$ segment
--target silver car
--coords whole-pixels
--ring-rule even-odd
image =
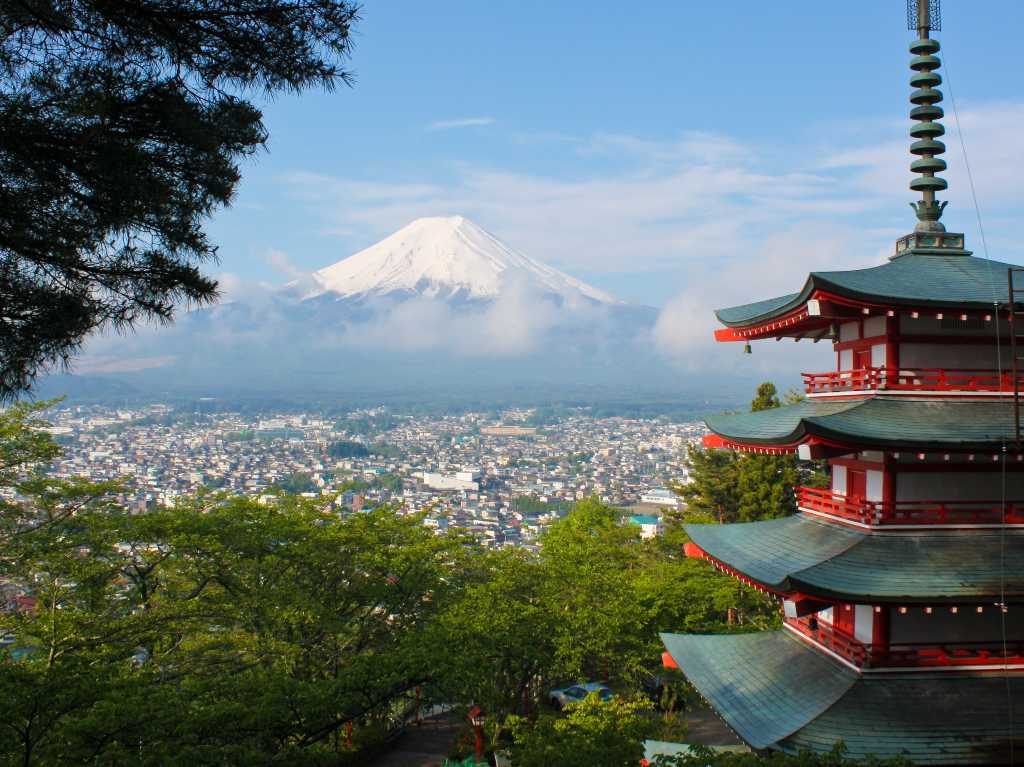
[[[609,700],[615,695],[608,686],[600,683],[592,682],[578,684],[563,688],[549,690],[549,700],[552,706],[557,709],[561,709],[568,704],[580,702],[590,694],[595,693],[603,700]]]

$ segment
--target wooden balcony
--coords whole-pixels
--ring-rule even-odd
[[[1005,644],[1001,641],[978,642],[910,643],[883,645],[863,643],[812,616],[786,620],[787,624],[822,647],[862,668],[928,668],[958,666],[970,667],[993,665],[1024,665],[1024,641],[1010,641]]]
[[[946,501],[936,500],[877,502],[836,494],[827,488],[795,487],[798,507],[869,525],[878,526],[922,525],[975,525],[1024,524],[1024,501],[1007,501],[1005,507],[1001,501],[982,500],[972,501]]]
[[[820,373],[802,373],[806,393],[811,394],[838,394],[857,391],[918,391],[972,393],[1013,393],[1013,375],[1011,371],[1004,371],[976,369],[950,369],[936,368],[894,369],[882,367]],[[1024,377],[1019,377],[1020,388],[1024,391]]]

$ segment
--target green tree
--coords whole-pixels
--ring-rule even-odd
[[[4,554],[0,559],[0,578],[8,608],[0,612],[0,635],[9,639],[0,653],[0,691],[7,705],[0,729],[0,762],[41,765],[73,762],[134,765],[177,763],[331,764],[378,733],[422,696],[417,692],[432,679],[436,662],[429,638],[438,613],[459,594],[472,550],[462,538],[433,535],[417,516],[400,516],[385,508],[344,520],[303,499],[285,496],[268,508],[251,499],[211,493],[141,516],[127,516],[110,499],[117,486],[53,480],[41,471],[56,452],[34,407],[19,405],[0,414],[0,477],[2,510]]]
[[[763,382],[758,387],[754,399],[751,401],[750,412],[756,412],[779,407],[781,403],[777,394],[777,390],[774,384],[770,382]]]
[[[139,0],[127,4],[100,0],[26,0],[0,6],[0,362],[0,399],[26,389],[42,368],[68,360],[91,331],[109,324],[122,329],[145,319],[169,320],[179,302],[202,304],[216,299],[217,286],[199,267],[216,259],[216,247],[201,228],[205,217],[231,200],[240,178],[239,163],[263,146],[268,135],[258,108],[240,95],[257,90],[267,94],[318,87],[330,88],[350,78],[341,65],[351,50],[350,30],[357,17],[357,5],[343,0]]]
[[[293,472],[279,482],[277,482],[275,486],[285,493],[294,494],[299,494],[309,492],[314,492],[318,489],[310,474],[302,472]]]
[[[591,695],[579,703],[571,705],[565,717],[542,717],[533,724],[520,720],[513,722],[515,741],[513,749],[513,763],[521,767],[635,767],[644,755],[643,740],[654,731],[655,723],[647,714],[651,707],[647,701],[616,698],[604,702],[596,695]]]
[[[698,447],[690,447],[686,461],[691,482],[673,487],[687,505],[681,514],[672,515],[677,519],[689,522],[697,521],[744,522],[786,516],[796,512],[794,488],[804,478],[811,478],[811,471],[801,470],[794,454],[767,455],[719,449],[708,450]],[[774,384],[765,382],[759,385],[750,407],[751,413],[781,407],[781,402]],[[787,404],[792,404],[792,396],[786,395]]]
[[[526,716],[534,714],[545,684],[555,673],[555,640],[558,617],[543,600],[545,573],[536,557],[522,550],[503,550],[483,555],[471,583],[454,601],[436,624],[436,636],[430,646],[449,650],[438,654],[439,666],[435,685],[439,699],[479,704],[486,712],[495,738],[499,737],[506,717],[512,714]]]
[[[672,489],[684,500],[685,507],[682,512],[673,513],[668,517],[692,522],[713,521],[723,523],[735,520],[740,501],[737,484],[738,464],[741,455],[735,450],[723,449],[708,449],[692,444],[688,449],[685,463],[690,481],[684,484],[675,484]]]
[[[345,440],[341,440],[331,443],[328,447],[327,452],[329,456],[337,458],[362,457],[367,457],[370,453],[366,446],[361,443]]]

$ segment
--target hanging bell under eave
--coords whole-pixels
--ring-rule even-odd
[[[746,354],[752,354],[752,349],[751,345],[749,341],[748,341],[744,343],[743,353]]]

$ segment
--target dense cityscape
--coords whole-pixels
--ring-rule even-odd
[[[59,408],[51,414],[52,432],[65,449],[51,469],[56,476],[125,481],[121,502],[136,514],[207,488],[259,496],[267,504],[281,491],[323,498],[344,514],[393,503],[407,513],[427,512],[425,523],[442,531],[452,526],[469,530],[491,546],[532,545],[545,525],[564,514],[573,501],[596,495],[604,503],[631,509],[644,537],[659,533],[661,510],[676,506],[677,498],[666,486],[686,480],[685,455],[687,444],[705,432],[702,424],[616,417],[592,417],[583,408],[545,424],[534,409],[507,410],[499,414],[401,415],[383,407],[353,411],[335,419],[313,414],[259,414],[181,412],[162,404],[127,410],[95,406]]]

